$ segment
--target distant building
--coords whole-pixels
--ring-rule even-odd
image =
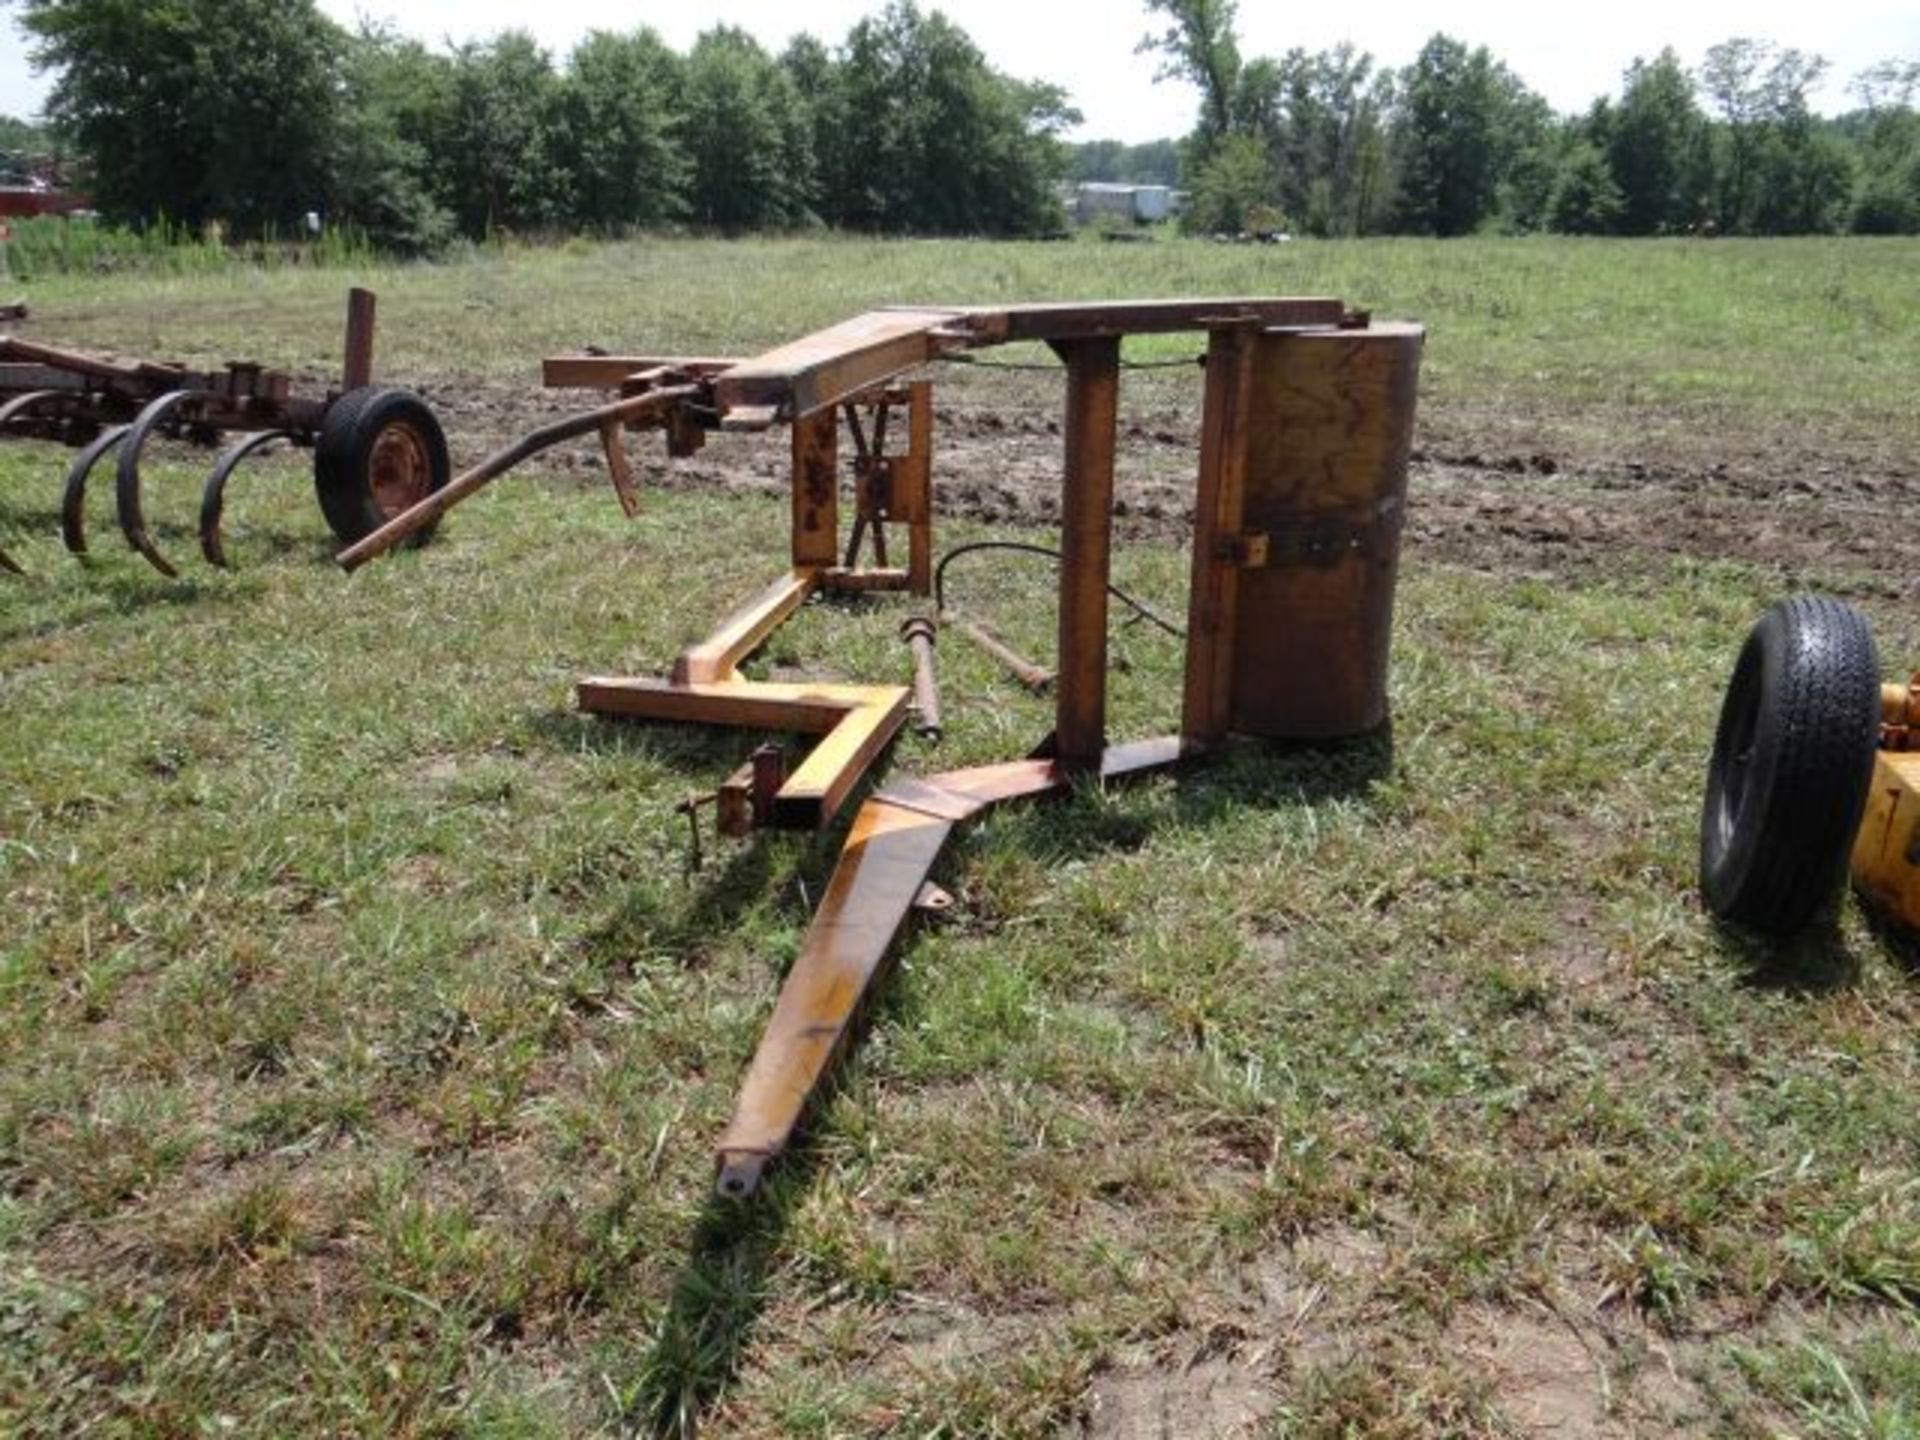
[[[1140,224],[1151,224],[1166,220],[1178,212],[1177,193],[1168,186],[1093,182],[1084,182],[1075,186],[1071,208],[1075,222],[1084,225],[1106,218],[1118,218]]]

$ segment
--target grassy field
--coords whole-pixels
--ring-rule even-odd
[[[101,281],[51,276],[30,291],[63,338],[207,360],[242,356],[298,370],[336,367],[343,287],[368,282],[385,294],[381,361],[400,377],[536,381],[538,356],[592,342],[616,351],[675,347],[695,353],[747,353],[879,304],[1187,294],[1337,294],[1386,316],[1419,317],[1434,334],[1426,366],[1427,401],[1493,424],[1518,412],[1555,431],[1601,435],[1624,424],[1675,433],[1755,425],[1920,440],[1910,385],[1920,366],[1920,336],[1913,323],[1912,240],[1657,241],[1626,243],[1558,238],[1522,241],[1384,241],[1243,247],[1181,241],[1139,246],[780,240],[651,243],[484,255],[468,265],[377,270],[277,270]],[[1190,341],[1171,339],[1129,347],[1143,358],[1191,350]]]
[[[676,800],[738,764],[743,737],[587,721],[569,703],[580,673],[655,670],[776,569],[785,511],[764,495],[654,491],[635,525],[551,465],[459,509],[435,546],[342,579],[295,460],[236,480],[238,572],[164,581],[119,549],[104,509],[96,564],[67,561],[50,532],[62,452],[0,447],[0,537],[33,574],[0,591],[0,1434],[487,1435],[1912,1435],[1920,1432],[1920,1001],[1906,949],[1854,905],[1786,955],[1753,950],[1703,918],[1692,890],[1699,787],[1719,693],[1744,628],[1784,587],[1829,576],[1740,563],[1711,548],[1568,573],[1414,545],[1401,576],[1390,735],[1332,752],[1243,749],[1183,776],[1001,812],[962,831],[934,876],[961,899],[953,919],[913,933],[827,1108],[753,1209],[711,1204],[711,1145],[840,840],[767,835],[690,868]],[[329,370],[342,285],[361,278],[383,292],[382,370],[476,396],[455,434],[512,429],[515,382],[554,347],[752,350],[877,302],[1060,295],[1327,291],[1431,323],[1426,416],[1459,444],[1558,443],[1605,461],[1650,441],[1740,453],[1781,440],[1869,457],[1911,452],[1920,327],[1914,242],[1354,244],[1261,249],[819,242],[590,247],[437,269],[50,282],[31,291],[39,337]],[[940,649],[949,731],[937,750],[903,736],[883,773],[912,774],[1024,752],[1049,713],[952,641]],[[879,680],[904,677],[899,601],[808,606],[749,668]],[[1181,647],[1140,626],[1117,632],[1114,731],[1129,738],[1171,726]],[[954,582],[1031,654],[1052,654],[1046,569],[982,562]],[[1143,540],[1117,557],[1121,581],[1176,613],[1186,592],[1180,547]],[[1920,651],[1904,591],[1862,591],[1891,669]],[[960,403],[1054,404],[1028,377],[966,373]],[[1849,556],[1840,578],[1893,566],[1912,530],[1887,509],[1888,554]],[[1151,371],[1139,404],[1190,408],[1193,378]],[[704,459],[750,473],[765,452],[721,438]],[[168,546],[189,551],[183,499],[158,502]],[[192,494],[199,467],[158,468],[157,495]]]

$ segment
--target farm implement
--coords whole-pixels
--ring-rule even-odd
[[[94,470],[112,462],[118,523],[127,543],[165,576],[179,573],[154,540],[143,505],[142,459],[150,442],[162,436],[211,447],[236,436],[219,456],[203,486],[198,525],[201,554],[216,567],[228,565],[221,529],[228,485],[240,465],[278,443],[313,449],[316,493],[326,522],[343,544],[359,539],[447,482],[448,450],[439,424],[425,403],[406,390],[372,384],[375,296],[357,289],[349,297],[343,372],[339,387],[317,397],[298,394],[289,375],[244,362],[202,372],[177,364],[79,352],[0,335],[0,437],[51,440],[78,448],[61,491],[61,534],[68,551],[87,555],[86,499]],[[19,573],[21,566],[0,550],[0,566]]]
[[[673,660],[665,676],[590,676],[577,682],[579,708],[595,715],[809,737],[792,764],[783,745],[759,745],[715,792],[684,801],[697,843],[704,810],[724,836],[833,826],[909,719],[929,739],[941,731],[936,652],[944,629],[980,646],[1032,692],[1052,697],[1054,726],[1024,757],[879,784],[863,798],[716,1149],[720,1195],[750,1196],[804,1121],[909,915],[952,904],[929,877],[954,830],[997,805],[1166,769],[1214,752],[1232,737],[1318,742],[1372,733],[1387,719],[1387,655],[1423,331],[1414,325],[1377,324],[1334,298],[1251,298],[886,309],[860,316],[752,358],[575,354],[545,360],[546,386],[601,392],[603,402],[536,429],[451,478],[441,427],[417,396],[371,383],[374,297],[352,293],[341,385],[321,396],[299,396],[287,375],[240,363],[216,371],[74,353],[18,339],[0,339],[0,432],[77,445],[62,500],[63,538],[84,555],[87,477],[113,456],[119,525],[130,546],[171,576],[143,514],[141,454],[156,434],[209,444],[234,435],[205,484],[199,534],[206,559],[224,565],[219,524],[234,469],[274,442],[313,448],[317,496],[349,572],[393,548],[421,543],[450,508],[545,449],[595,437],[617,497],[629,516],[641,506],[630,436],[660,431],[668,459],[693,455],[716,433],[787,431],[791,502],[788,552],[765,588]],[[893,592],[940,600],[943,566],[969,549],[1045,548],[1001,540],[935,554],[933,363],[1018,341],[1050,346],[1065,380],[1056,656],[1050,669],[1019,655],[975,617],[935,611],[905,618],[912,684],[748,679],[740,665],[812,596]],[[1123,338],[1186,333],[1205,337],[1188,608],[1184,632],[1113,588],[1110,573]],[[1172,735],[1118,740],[1107,732],[1109,607],[1113,596],[1186,641],[1180,728]]]
[[[1054,728],[1027,757],[930,776],[886,779],[859,804],[839,861],[783,986],[717,1152],[719,1194],[749,1196],[803,1122],[909,914],[952,903],[928,878],[953,830],[996,805],[1160,770],[1216,749],[1234,735],[1305,741],[1362,735],[1385,722],[1387,650],[1422,333],[1416,326],[1374,324],[1333,298],[1274,298],[881,310],[748,359],[568,354],[544,362],[547,385],[607,391],[613,398],[504,448],[347,547],[338,558],[349,570],[418,535],[452,506],[543,447],[597,434],[622,504],[638,505],[624,440],[630,431],[663,430],[669,455],[691,454],[712,431],[790,430],[790,554],[765,589],[674,660],[665,678],[594,676],[577,683],[578,706],[595,715],[816,736],[796,766],[779,746],[760,746],[717,791],[682,805],[694,820],[711,805],[721,833],[743,837],[763,827],[817,830],[831,825],[912,714],[923,734],[940,728],[934,654],[941,616],[913,615],[903,627],[915,685],[744,679],[738,666],[812,595],[933,590],[933,385],[915,372],[955,354],[1016,341],[1044,341],[1058,356],[1066,383],[1056,666],[1047,673],[968,620],[960,626],[1055,704]],[[1111,547],[1122,337],[1182,332],[1207,336],[1180,732],[1115,744],[1106,722]],[[888,526],[905,530],[905,556],[888,552]]]

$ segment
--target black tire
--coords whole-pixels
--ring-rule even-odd
[[[418,396],[398,387],[368,386],[344,394],[327,410],[315,448],[314,469],[317,497],[327,523],[344,546],[358,542],[415,501],[445,486],[450,476],[449,454],[443,431],[429,407]],[[435,528],[429,525],[405,542],[413,547],[424,543]]]
[[[1718,918],[1763,934],[1783,937],[1801,928],[1833,899],[1840,886],[1866,801],[1879,734],[1879,668],[1870,625],[1852,606],[1826,596],[1799,596],[1776,603],[1756,624],[1743,646],[1722,707],[1709,768],[1701,831],[1700,882],[1706,905]]]

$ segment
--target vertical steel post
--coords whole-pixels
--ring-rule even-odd
[[[376,320],[376,298],[373,291],[356,287],[349,291],[342,383],[343,391],[351,391],[371,384]]]
[[[914,665],[915,731],[925,738],[937,741],[943,732],[935,659],[937,627],[931,619],[915,616],[901,623],[900,633],[909,645]]]
[[[1117,336],[1054,342],[1067,367],[1067,389],[1056,693],[1055,756],[1065,769],[1098,772],[1105,745],[1108,598],[1120,345]]]
[[[796,570],[813,567],[830,568],[838,563],[837,539],[838,459],[838,415],[831,406],[795,419],[792,425],[792,561]]]
[[[1229,552],[1242,533],[1249,416],[1257,325],[1232,325],[1211,331],[1207,356],[1196,501],[1182,726],[1183,739],[1198,746],[1216,742],[1227,734],[1233,669],[1233,642],[1237,618],[1238,560]]]

